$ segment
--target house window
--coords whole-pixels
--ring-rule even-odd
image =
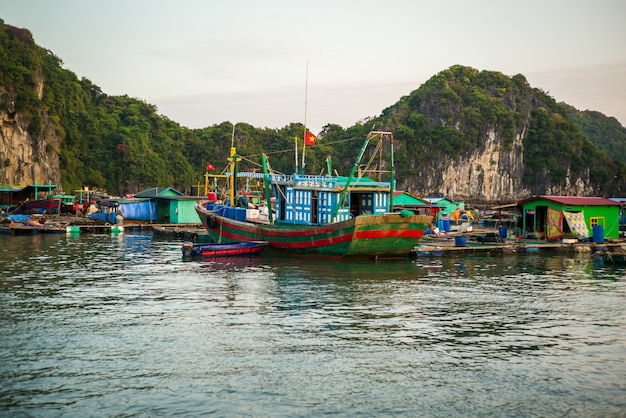
[[[601,225],[605,225],[605,218],[603,217],[590,217],[590,225],[593,229],[594,226]]]

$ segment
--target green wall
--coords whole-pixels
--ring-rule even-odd
[[[536,217],[537,207],[550,207],[557,210],[564,210],[570,212],[578,212],[583,211],[585,220],[590,236],[592,235],[591,218],[603,218],[598,224],[603,224],[604,230],[604,238],[615,239],[619,238],[619,206],[603,206],[571,205],[566,205],[556,202],[544,200],[534,200],[522,204],[522,211],[524,222],[524,229],[535,226],[526,224],[526,211],[534,209]],[[545,223],[543,227],[545,232]]]

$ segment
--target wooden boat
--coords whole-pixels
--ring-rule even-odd
[[[267,241],[272,248],[298,254],[346,257],[407,257],[432,222],[432,216],[417,215],[410,211],[393,212],[393,197],[395,185],[393,159],[387,172],[390,177],[388,182],[375,181],[368,177],[356,173],[361,159],[369,142],[377,139],[379,144],[384,140],[389,140],[393,157],[393,135],[388,132],[371,132],[364,142],[358,157],[348,177],[333,176],[330,165],[326,176],[270,174],[266,155],[262,158],[263,173],[235,173],[233,162],[238,158],[235,148],[231,148],[231,171],[225,174],[231,178],[230,189],[234,190],[234,177],[251,177],[264,180],[265,200],[273,204],[253,209],[206,201],[198,202],[195,207],[200,219],[213,241]],[[234,195],[231,191],[230,202],[234,202]]]
[[[10,212],[10,214],[59,214],[62,206],[61,200],[57,198],[53,199],[44,199],[32,200],[26,201],[21,204]]]
[[[251,256],[260,254],[269,244],[267,241],[248,241],[246,242],[214,243],[204,244],[185,242],[182,247],[183,257],[211,257],[209,258],[220,257]]]

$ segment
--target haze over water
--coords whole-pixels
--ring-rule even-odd
[[[588,254],[471,255],[382,261],[341,261],[279,256],[269,253],[253,258],[212,261],[182,261],[180,242],[155,239],[151,234],[128,233],[117,235],[81,235],[0,236],[0,416],[75,417],[98,416],[436,416],[625,416],[626,408],[626,269],[592,263]]]

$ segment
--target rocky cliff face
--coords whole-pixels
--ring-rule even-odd
[[[41,111],[39,115],[20,114],[15,108],[15,98],[11,96],[11,92],[0,89],[0,94],[9,97],[7,110],[0,113],[0,185],[17,187],[35,183],[42,184],[50,182],[59,186],[57,192],[62,191],[58,151],[60,147],[60,140],[56,133],[54,128],[45,111]],[[28,128],[32,121],[34,116],[38,116],[41,121],[41,128],[38,133],[31,135]],[[37,92],[41,100],[43,90],[43,80],[39,79],[37,87]]]
[[[411,166],[403,170],[405,176],[397,187],[422,196],[439,196],[479,203],[505,203],[543,194],[591,196],[610,189],[609,181],[619,175],[618,166],[602,156],[585,136],[581,127],[568,118],[567,108],[540,90],[531,87],[521,74],[509,77],[497,72],[476,70],[470,67],[453,66],[431,78],[419,88],[384,111],[380,121],[392,131],[398,131],[395,144],[403,161]],[[597,130],[596,122],[585,121],[587,126],[593,126]]]
[[[482,147],[477,148],[470,153],[454,159],[442,154],[428,165],[419,167],[417,176],[405,180],[399,186],[399,190],[409,190],[421,196],[442,196],[453,199],[460,199],[475,203],[496,203],[513,202],[534,195],[574,195],[585,196],[594,194],[594,190],[590,183],[588,171],[585,178],[573,178],[568,174],[566,184],[560,185],[551,184],[547,179],[547,174],[543,173],[544,180],[531,189],[524,187],[522,180],[524,175],[524,152],[523,139],[527,131],[525,127],[516,136],[512,146],[505,148],[496,130],[488,130]]]

